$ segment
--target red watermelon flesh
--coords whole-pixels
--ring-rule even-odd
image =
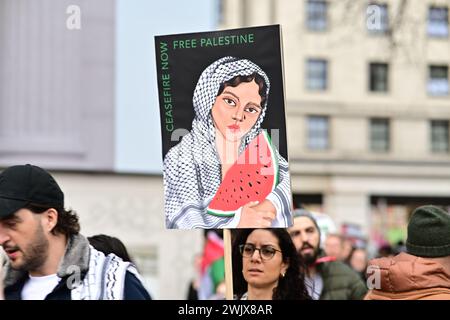
[[[276,157],[276,153],[267,132],[263,130],[258,136],[254,138],[232,166],[228,170],[214,197],[207,208],[207,213],[218,216],[233,216],[238,209],[248,203],[254,201],[264,201],[268,195],[272,192],[278,183],[278,162]]]

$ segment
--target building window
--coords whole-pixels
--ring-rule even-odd
[[[387,4],[372,4],[367,7],[366,13],[366,23],[367,29],[369,33],[378,34],[382,33],[383,34],[388,32],[389,27],[388,8]]]
[[[307,89],[312,90],[323,90],[327,89],[327,61],[318,59],[308,59],[307,64],[307,77],[306,81],[307,85]]]
[[[449,153],[449,120],[431,120],[431,149],[433,153]]]
[[[370,119],[370,147],[372,151],[377,152],[385,152],[389,151],[390,143],[390,136],[389,119],[375,118]]]
[[[427,90],[430,95],[437,96],[448,95],[449,91],[448,72],[448,66],[429,66],[429,77],[427,86]]]
[[[387,92],[388,90],[388,64],[384,63],[370,63],[369,78],[370,76],[369,81],[370,91],[375,92]]]
[[[430,37],[448,37],[448,7],[436,7],[432,6],[429,8],[428,17],[427,32]]]
[[[326,1],[321,1],[307,0],[307,29],[314,31],[321,31],[326,30],[327,26],[327,5]]]
[[[307,126],[308,130],[308,148],[311,150],[324,150],[328,149],[329,145],[329,122],[328,117],[324,116],[309,116],[307,120],[308,122]]]

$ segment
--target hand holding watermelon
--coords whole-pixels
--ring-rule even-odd
[[[236,228],[253,228],[257,227],[262,228],[267,228],[271,226],[272,222],[276,218],[276,213],[275,209],[268,199],[262,202],[264,203],[260,203],[257,201],[251,202],[243,206],[242,208],[240,220]],[[270,210],[270,206],[272,206],[274,210]],[[269,204],[265,203],[268,202]]]
[[[276,209],[266,198],[275,188],[278,183],[278,163],[275,150],[271,143],[270,137],[266,131],[262,130],[260,134],[249,144],[245,150],[228,170],[219,188],[207,209],[208,214],[220,216],[233,216],[239,208],[246,208],[258,211],[270,211],[276,214]],[[248,205],[256,201],[260,201],[258,207],[252,208],[257,205]],[[247,227],[260,227],[259,225],[253,224]],[[268,218],[268,214],[261,214],[265,217]]]

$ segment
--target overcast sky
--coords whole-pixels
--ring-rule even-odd
[[[218,12],[218,0],[168,0],[160,1],[138,0],[117,0],[116,19],[116,143],[115,170],[119,172],[148,173],[162,173],[160,120],[158,106],[154,43],[154,35],[160,35],[215,30]]]

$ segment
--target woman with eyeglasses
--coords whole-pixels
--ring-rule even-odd
[[[236,299],[251,300],[310,300],[304,281],[304,267],[299,257],[288,233],[285,229],[280,229],[238,229],[233,231],[233,287]]]

